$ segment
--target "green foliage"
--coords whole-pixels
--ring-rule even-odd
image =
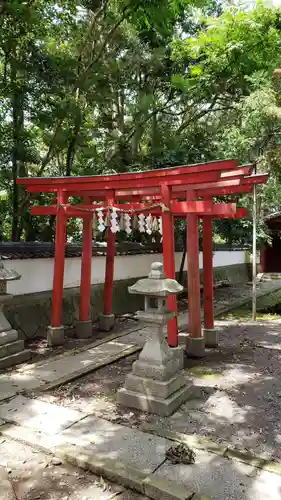
[[[259,208],[259,221],[266,212],[279,206],[280,176],[280,86],[277,74],[272,83],[272,72],[280,64],[281,10],[260,6],[249,12],[230,10],[224,12],[217,0],[59,0],[37,0],[30,2],[13,0],[0,4],[0,191],[5,193],[4,199],[0,198],[1,222],[5,238],[52,239],[54,235],[54,218],[31,218],[29,214],[31,199],[16,183],[17,176],[86,175],[153,168],[213,160],[217,158],[236,157],[242,162],[256,162],[258,170],[270,169],[273,177],[268,186],[262,189],[260,198],[266,209]],[[233,243],[248,242],[251,230],[249,221],[218,220],[215,224],[216,235]],[[80,238],[81,232],[77,221],[70,221],[69,234],[76,240]],[[185,230],[184,223],[177,226],[177,238],[182,238]],[[41,195],[37,203],[42,204],[50,201],[49,196]],[[267,238],[264,228],[259,225],[259,239]]]

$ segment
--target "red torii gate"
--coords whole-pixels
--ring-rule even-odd
[[[201,329],[198,219],[202,217],[203,223],[204,326],[206,332],[214,331],[213,284],[212,231],[212,218],[244,218],[248,216],[246,208],[236,208],[236,203],[213,203],[212,197],[223,195],[235,195],[251,192],[254,185],[267,182],[268,174],[252,175],[252,165],[240,166],[236,160],[223,160],[201,164],[175,167],[150,171],[86,177],[18,178],[17,183],[26,186],[28,192],[36,193],[47,192],[56,194],[55,204],[48,206],[33,206],[30,211],[34,215],[56,215],[56,234],[51,325],[48,330],[48,340],[50,345],[61,343],[64,337],[64,332],[61,324],[67,219],[71,217],[83,218],[83,239],[81,272],[79,320],[76,325],[77,333],[81,338],[90,336],[92,332],[90,313],[92,247],[92,228],[93,212],[100,208],[104,213],[116,209],[126,213],[138,213],[145,212],[157,217],[162,217],[163,251],[164,269],[167,277],[175,278],[174,245],[174,217],[187,217],[187,227],[188,251],[187,253],[189,333],[187,351],[192,355],[200,356],[204,354],[204,336]],[[112,300],[114,273],[115,235],[108,229],[104,293],[103,326],[108,330],[113,324]],[[168,324],[168,342],[171,347],[178,346],[177,318],[173,318]],[[68,199],[72,196],[81,197],[81,204],[71,204]],[[169,308],[174,311],[178,308],[174,297],[169,299]],[[213,345],[214,341],[210,340],[207,344]]]

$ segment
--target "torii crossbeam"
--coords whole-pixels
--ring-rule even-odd
[[[110,213],[112,226],[107,231],[107,248],[104,293],[104,306],[100,324],[108,331],[113,325],[114,319],[112,303],[114,272],[115,233],[118,228],[117,218],[119,213],[125,214],[128,232],[130,232],[130,216],[137,214],[141,231],[146,226],[151,233],[153,224],[162,229],[164,269],[167,277],[175,278],[174,243],[174,217],[184,217],[187,221],[187,230],[188,312],[188,331],[187,352],[198,357],[204,354],[204,337],[201,326],[198,222],[199,218],[203,218],[203,266],[204,288],[204,330],[208,346],[214,344],[210,335],[214,330],[212,231],[212,218],[244,218],[248,216],[246,208],[236,208],[236,203],[213,203],[212,198],[216,196],[235,195],[251,192],[254,185],[267,182],[267,174],[252,175],[252,165],[240,166],[237,160],[222,160],[213,162],[147,171],[108,175],[80,177],[18,178],[17,183],[24,185],[29,193],[54,193],[54,204],[47,206],[33,206],[30,211],[34,215],[56,215],[56,235],[51,324],[48,330],[48,340],[49,346],[63,342],[64,332],[61,322],[67,221],[70,217],[82,218],[83,222],[83,241],[81,271],[79,320],[76,326],[77,335],[81,338],[92,335],[90,315],[92,248],[92,235],[93,219],[98,212],[101,229],[104,215]],[[168,324],[168,342],[171,347],[178,346],[178,332],[176,316]],[[169,307],[172,312],[177,310],[176,298],[169,298]],[[80,202],[74,204],[69,199],[74,196],[80,198]]]

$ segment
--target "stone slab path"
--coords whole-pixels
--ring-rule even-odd
[[[54,460],[52,456],[45,453],[37,449],[7,438],[0,437],[1,452],[0,461],[0,496],[1,500],[114,500],[149,500],[143,496],[126,489],[119,485],[110,482],[105,479],[82,470],[67,465],[63,465],[60,460]]]
[[[59,385],[90,372],[95,369],[139,350],[144,344],[150,333],[150,329],[136,326],[134,330],[130,331],[124,335],[119,335],[115,339],[104,342],[100,341],[91,347],[67,353],[42,361],[16,369],[6,374],[0,375],[0,401],[4,400],[24,391],[42,390],[53,385]],[[215,303],[215,313],[219,314],[227,309],[231,309],[249,301],[251,296],[251,287],[246,284],[240,284],[242,285],[230,287],[227,295],[231,294],[231,300],[227,297],[223,289],[219,290],[219,296]],[[269,281],[258,283],[257,293],[258,297],[280,290],[281,286],[281,280],[273,280]],[[180,335],[180,341],[185,342],[188,328],[188,317],[187,313],[180,313],[178,316],[179,330],[184,333]]]
[[[110,341],[102,343],[88,349],[76,352],[57,356],[48,360],[25,366],[12,371],[7,374],[0,375],[0,401],[7,399],[23,391],[31,391],[40,389],[54,385],[64,383],[79,376],[83,375],[99,367],[107,364],[124,356],[126,356],[142,348],[150,333],[149,328],[142,328],[142,329],[134,331]]]
[[[133,487],[152,498],[174,498],[185,500],[195,497],[195,493],[205,494],[216,500],[234,499],[249,500],[281,500],[281,475],[254,466],[238,460],[232,460],[206,450],[196,450],[197,458],[195,465],[173,465],[165,459],[165,452],[174,443],[169,439],[107,421],[77,410],[43,402],[23,395],[24,392],[41,391],[56,385],[64,383],[121,358],[140,350],[150,334],[149,328],[141,328],[104,343],[100,342],[84,350],[23,367],[0,376],[0,431],[4,440],[15,439],[42,448],[48,453],[61,456],[66,460],[100,474],[104,471],[107,476]],[[11,482],[1,463],[3,447],[1,443],[0,466],[0,479],[3,483],[3,500],[39,499],[41,495],[20,496]],[[280,289],[281,283],[276,281],[260,285],[259,296]],[[217,394],[223,398],[219,406],[229,412],[230,418],[235,417],[235,408],[228,408],[223,401],[224,394]],[[64,498],[62,492],[60,497],[50,496],[51,499],[75,500],[82,497],[72,493]],[[187,315],[182,313],[179,317],[180,330],[186,329]],[[108,500],[114,497],[98,495],[91,484],[93,499]],[[216,304],[216,313],[226,309],[227,304],[223,302]],[[248,299],[252,289],[248,287],[248,295],[243,298],[244,304]],[[51,476],[48,489],[52,490]],[[66,486],[62,485],[61,493]]]
[[[236,460],[231,460],[220,454],[196,448],[195,442],[196,461],[195,465],[174,465],[165,458],[165,451],[174,444],[170,439],[153,435],[91,416],[86,416],[70,409],[17,395],[8,403],[0,405],[0,414],[6,423],[0,427],[1,438],[0,474],[6,493],[6,497],[1,496],[1,500],[17,500],[29,498],[40,499],[40,494],[32,496],[11,496],[18,486],[9,487],[10,477],[4,477],[2,467],[15,472],[17,441],[24,442],[38,450],[43,448],[45,452],[50,453],[72,463],[78,463],[94,472],[105,470],[105,474],[120,480],[119,469],[122,464],[122,473],[121,482],[125,480],[125,487],[132,484],[140,492],[148,494],[155,498],[155,491],[147,488],[146,483],[155,484],[162,489],[163,499],[168,487],[172,487],[176,498],[185,500],[198,493],[206,495],[215,500],[281,500],[281,474],[276,474]],[[5,440],[15,439],[13,455],[5,464]],[[106,500],[114,497],[106,496],[89,496],[84,498]],[[20,486],[32,490],[35,479],[29,475],[29,486]],[[45,479],[52,486],[53,477],[48,469]],[[39,463],[36,473],[37,479],[42,477],[42,468]],[[77,493],[60,497],[73,500],[78,498]],[[68,484],[61,478],[60,491],[65,492],[63,487]],[[39,481],[35,488],[43,489],[43,485]],[[92,494],[95,494],[95,485],[91,485]],[[180,497],[183,486],[186,496]],[[49,497],[56,499],[55,495]],[[49,462],[53,463],[50,456]]]

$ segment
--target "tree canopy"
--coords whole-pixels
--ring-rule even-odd
[[[279,206],[280,181],[281,83],[280,76],[281,10],[260,5],[251,11],[225,9],[215,0],[33,0],[29,1],[11,0],[0,5],[0,214],[3,238],[15,240],[53,239],[55,218],[31,218],[28,210],[32,200],[16,183],[17,176],[72,175],[87,175],[153,168],[233,157],[237,157],[242,162],[254,162],[259,170],[271,170],[271,180],[261,191],[264,210],[276,210]],[[249,235],[249,221],[220,221],[215,222],[216,234],[229,242],[245,242]],[[74,237],[80,237],[78,228],[73,220],[70,227]],[[42,195],[37,203],[45,203],[49,197]],[[239,203],[250,204],[245,196]]]

